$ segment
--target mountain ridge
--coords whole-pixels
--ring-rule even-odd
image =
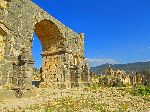
[[[109,64],[107,63],[99,66],[93,67],[90,68],[90,72],[93,72],[97,74],[104,74],[105,69],[110,66],[112,69],[118,69],[123,70],[127,72],[131,72],[129,73],[133,72],[142,71],[150,71],[150,61],[146,61],[148,62],[138,62],[123,64]]]

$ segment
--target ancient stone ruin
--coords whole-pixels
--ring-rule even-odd
[[[93,84],[98,84],[102,86],[116,87],[119,86],[121,87],[126,86],[131,86],[131,81],[130,74],[126,73],[124,70],[112,69],[109,65],[109,67],[105,69],[105,74],[98,75],[94,73],[90,73],[89,78],[88,78],[90,83]]]
[[[98,84],[102,86],[106,86],[115,87],[120,86],[120,87],[137,86],[150,86],[150,72],[148,71],[143,71],[139,72],[141,71],[133,72],[128,72],[123,70],[115,69],[113,67],[113,70],[110,66],[105,69],[105,73],[99,75],[93,72],[91,72],[88,76],[88,81],[91,85],[96,84]]]
[[[77,87],[81,87],[88,82],[88,68],[85,62],[84,57],[84,33],[79,33],[74,32],[59,21],[53,17],[36,5],[30,0],[1,0],[0,3],[0,87],[3,88],[14,89],[18,88],[25,89],[32,89],[32,83],[33,67],[34,61],[32,57],[32,50],[33,32],[37,35],[41,43],[42,47],[42,59],[41,80],[40,87],[57,87],[66,88]]]
[[[150,72],[148,71],[140,71],[142,72],[139,71],[137,72],[131,76],[132,84],[132,85],[137,86],[139,85],[150,86]]]

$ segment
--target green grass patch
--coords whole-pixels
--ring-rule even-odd
[[[147,86],[136,86],[138,87],[133,87],[130,92],[130,94],[136,96],[141,95],[142,96],[146,96],[150,95],[150,86],[146,87]]]

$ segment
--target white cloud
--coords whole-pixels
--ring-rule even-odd
[[[139,51],[143,53],[143,52],[147,52],[147,50],[150,50],[150,46],[144,46],[140,48]]]
[[[117,64],[118,62],[112,59],[106,58],[86,58],[86,60],[88,60],[90,66],[92,67],[97,66],[108,63],[111,64]]]

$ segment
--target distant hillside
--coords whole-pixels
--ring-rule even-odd
[[[126,70],[124,71],[129,72],[144,71],[150,71],[150,61],[146,62],[139,62],[124,64],[113,64],[115,65],[110,64],[106,64],[99,66],[95,67],[91,67],[90,71],[93,72],[97,73],[98,74],[104,74],[105,69],[110,66],[111,68],[115,69]]]

